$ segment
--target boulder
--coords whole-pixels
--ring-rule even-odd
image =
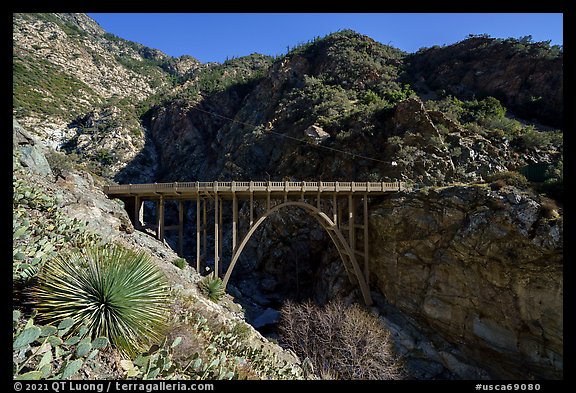
[[[274,309],[270,308],[266,308],[261,314],[255,317],[251,324],[253,327],[257,329],[267,325],[277,324],[280,319],[280,312]]]
[[[311,125],[313,126],[308,127],[304,132],[307,138],[311,139],[311,140],[317,144],[324,142],[324,141],[330,137],[330,134],[324,131],[323,128],[315,125]]]
[[[42,176],[52,175],[52,171],[41,147],[29,133],[22,127],[20,125],[17,120],[13,119],[13,148],[18,150],[20,155],[19,159],[22,166],[27,168],[32,172]]]

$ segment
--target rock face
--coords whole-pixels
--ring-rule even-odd
[[[562,378],[563,372],[563,220],[543,218],[539,197],[510,189],[497,192],[481,186],[469,187],[452,187],[421,194],[395,195],[375,206],[370,216],[372,252],[371,265],[373,283],[391,303],[455,345],[469,358],[496,378]],[[507,197],[514,194],[514,203]]]
[[[35,139],[23,128],[20,125],[14,118],[13,121],[13,149],[19,151],[19,159],[22,166],[27,168],[32,172],[43,176],[52,175],[52,171],[41,148]]]

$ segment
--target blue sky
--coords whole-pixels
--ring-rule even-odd
[[[560,13],[400,13],[312,13],[218,13],[214,14],[202,13],[162,13],[158,14],[136,13],[115,13],[111,14],[89,13],[105,30],[120,37],[160,50],[171,56],[178,57],[185,54],[190,55],[203,62],[222,62],[228,58],[244,56],[255,52],[270,55],[279,55],[287,52],[287,48],[342,29],[350,29],[369,36],[379,42],[393,46],[411,53],[422,47],[455,43],[465,38],[469,34],[488,34],[493,37],[505,38],[532,35],[534,41],[552,40],[552,44],[563,45],[563,19]]]

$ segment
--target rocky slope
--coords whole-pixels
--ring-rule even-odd
[[[145,148],[145,131],[139,119],[139,104],[144,100],[170,87],[174,79],[194,70],[199,66],[199,62],[189,56],[175,59],[160,52],[106,33],[95,21],[83,14],[13,14],[13,86],[14,114],[21,124],[37,135],[43,144],[79,154],[82,161],[90,161],[96,164],[92,169],[106,176],[113,176]]]
[[[200,64],[188,56],[175,60],[157,51],[111,36],[83,14],[14,15],[14,114],[47,146],[57,146],[93,172],[120,182],[243,180],[336,180],[377,181],[399,179],[408,182],[416,191],[371,203],[372,287],[383,320],[395,331],[399,349],[413,359],[415,378],[562,378],[562,210],[528,187],[552,194],[561,202],[563,148],[562,126],[562,54],[543,44],[475,37],[444,48],[432,48],[410,55],[348,30],[306,43],[275,59],[256,54],[218,64]],[[255,318],[268,307],[277,307],[284,299],[314,297],[321,302],[336,294],[354,298],[327,235],[299,211],[269,219],[243,254],[231,291],[255,303]],[[546,183],[529,185],[514,172],[530,164],[548,165]],[[77,210],[118,221],[119,213],[103,214],[76,192]],[[81,182],[80,178],[63,176],[61,184]],[[100,226],[131,228],[115,221]],[[40,81],[39,73],[48,75],[49,85]],[[30,136],[22,134],[18,140],[25,144]],[[453,183],[461,186],[436,189]],[[72,92],[82,91],[82,100]]]
[[[228,296],[217,304],[203,295],[197,286],[201,276],[193,269],[186,265],[181,268],[172,263],[179,256],[164,243],[142,232],[135,231],[126,212],[118,202],[107,198],[90,173],[72,168],[55,177],[44,155],[46,150],[15,120],[13,125],[14,187],[14,229],[34,223],[51,222],[54,215],[86,225],[80,227],[74,226],[68,231],[86,231],[103,243],[118,243],[136,251],[144,251],[167,278],[171,291],[171,315],[165,335],[170,343],[180,336],[183,344],[175,349],[169,360],[173,361],[183,369],[196,352],[202,357],[215,352],[221,364],[228,355],[235,365],[231,368],[236,378],[263,379],[302,378],[302,372],[297,358],[265,338],[244,321],[244,311]],[[128,370],[123,356],[110,348],[94,360],[92,364],[86,364],[79,370],[82,379],[126,379]],[[34,187],[34,194],[43,200],[55,200],[56,204],[45,210],[33,204],[33,198],[27,188],[25,199],[16,199],[22,184],[26,187]],[[39,242],[42,232],[27,234],[24,241],[14,239],[14,255]],[[205,340],[227,334],[235,344],[229,348],[223,343],[217,343],[218,348],[208,349],[209,345],[216,345]],[[24,310],[22,294],[16,291],[13,299],[16,306]],[[15,264],[31,263],[33,255],[23,255],[24,260],[15,260]],[[31,282],[22,282],[15,276],[15,286],[29,287]],[[206,372],[204,378],[223,379],[217,375]],[[64,251],[64,245],[56,245],[56,251]],[[187,379],[186,374],[182,373],[179,377]],[[263,366],[249,365],[253,362]],[[200,331],[192,326],[201,326]],[[244,368],[237,365],[243,362]],[[59,360],[55,359],[55,368]]]
[[[461,99],[470,99],[489,95],[501,99],[503,103],[520,117],[532,119],[557,127],[563,127],[563,56],[559,47],[552,47],[546,42],[533,43],[530,37],[519,39],[497,39],[484,36],[476,36],[452,45],[424,49],[409,57],[408,73],[410,81],[416,85],[421,84],[422,91],[430,90],[454,95]]]

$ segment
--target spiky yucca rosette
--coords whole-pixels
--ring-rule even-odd
[[[75,334],[83,323],[88,324],[88,334],[93,338],[101,336],[107,337],[114,346],[126,355],[133,356],[140,352],[147,350],[149,345],[160,340],[165,327],[169,311],[168,304],[169,287],[165,276],[150,260],[144,252],[136,253],[118,245],[105,245],[64,253],[47,262],[43,267],[38,277],[38,282],[32,291],[38,313],[38,319],[47,323],[55,323],[70,316],[76,322],[69,334]]]

